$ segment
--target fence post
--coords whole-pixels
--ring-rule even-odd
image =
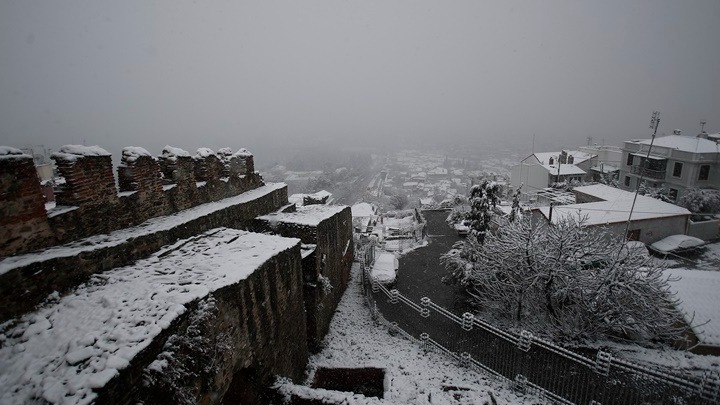
[[[612,355],[608,352],[603,351],[599,350],[597,354],[595,365],[595,372],[599,374],[604,376],[608,376],[612,358]]]
[[[421,316],[425,318],[429,317],[430,313],[429,306],[431,301],[428,297],[425,297],[421,298],[421,303],[422,307],[420,312]]]
[[[390,302],[393,304],[397,304],[399,299],[399,291],[396,289],[394,289],[390,291]]]
[[[467,352],[462,352],[460,355],[460,363],[462,367],[469,368],[471,363],[471,355]]]
[[[466,331],[468,331],[472,330],[474,317],[473,314],[469,313],[470,312],[466,312],[463,314],[462,323],[462,329]]]
[[[526,393],[527,383],[527,379],[524,375],[520,374],[517,374],[515,378],[515,382],[514,386],[516,390],[522,393]]]
[[[424,351],[425,352],[427,353],[428,349],[429,349],[428,344],[429,335],[426,333],[421,333],[420,335],[421,347]]]
[[[520,337],[517,344],[519,349],[527,353],[530,349],[531,342],[532,336],[533,336],[531,332],[526,330],[522,330],[520,334]]]
[[[396,336],[399,330],[399,327],[397,322],[390,322],[389,332],[391,336]]]

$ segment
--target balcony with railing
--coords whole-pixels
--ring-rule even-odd
[[[640,175],[646,178],[657,179],[665,179],[666,175],[666,170],[656,170],[649,168],[645,167],[641,164],[637,165],[632,165],[632,174]]]

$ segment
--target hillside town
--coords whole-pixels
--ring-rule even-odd
[[[369,333],[339,319],[365,312],[375,320],[374,327],[429,349],[407,318],[392,320],[400,314],[381,299],[411,303],[413,291],[420,288],[417,263],[436,279],[432,293],[410,307],[421,308],[428,302],[460,302],[461,313],[441,312],[464,319],[482,319],[511,334],[519,331],[496,313],[474,307],[473,300],[482,298],[486,307],[493,305],[474,269],[485,259],[467,261],[463,252],[483,241],[488,250],[507,233],[521,239],[537,230],[552,250],[554,227],[569,235],[583,228],[559,253],[581,266],[579,272],[605,271],[616,259],[622,269],[637,268],[671,295],[673,321],[686,323],[678,332],[658,331],[650,324],[618,340],[618,330],[636,330],[629,324],[588,335],[525,326],[529,343],[597,351],[607,357],[683,375],[712,388],[720,352],[720,324],[715,317],[720,300],[720,133],[685,136],[678,131],[672,135],[624,142],[623,147],[587,146],[556,152],[537,152],[516,162],[506,158],[483,161],[410,150],[373,158],[372,172],[357,172],[366,182],[355,183],[360,199],[350,206],[336,204],[336,196],[326,189],[288,195],[285,183],[264,183],[248,151],[198,149],[195,155],[169,145],[157,159],[140,147],[125,147],[117,170],[119,189],[115,192],[109,153],[99,147],[67,146],[52,155],[53,164],[33,151],[2,147],[0,163],[5,173],[17,173],[3,191],[4,256],[0,264],[5,300],[0,355],[7,366],[2,378],[4,387],[3,402],[18,403],[40,397],[49,402],[91,403],[101,398],[158,400],[145,389],[119,394],[125,380],[174,389],[192,403],[205,391],[166,376],[195,372],[180,365],[180,353],[169,341],[150,363],[137,363],[136,357],[170,330],[182,342],[185,322],[212,322],[216,292],[247,279],[227,278],[231,273],[189,273],[174,281],[167,276],[164,262],[182,263],[188,269],[218,265],[227,272],[237,263],[251,275],[250,258],[262,258],[253,267],[264,268],[263,260],[277,260],[297,242],[303,269],[305,352],[287,351],[294,358],[315,354],[306,373],[313,375],[303,387],[300,368],[284,375],[281,362],[262,372],[268,388],[272,372],[291,378],[275,384],[275,395],[335,404],[347,400],[344,394],[325,391],[343,373],[338,370],[320,378],[321,359],[339,356],[342,348],[332,339]],[[353,391],[358,403],[375,403],[372,398],[416,398],[421,386],[409,381],[378,386],[375,393],[348,384],[339,391]],[[201,289],[168,289],[163,299],[172,305],[136,312],[144,298],[134,296],[142,284],[159,291],[190,284]],[[459,396],[471,401],[516,396],[500,377],[491,389],[476,387]],[[222,390],[225,396],[246,395],[261,403],[270,399],[264,389],[236,385],[234,376]],[[80,284],[42,269],[70,264],[82,257],[98,257],[69,274],[87,280]],[[406,360],[394,354],[387,366],[366,347],[363,361],[395,374]],[[153,245],[134,256],[138,261],[99,259],[136,243]],[[179,225],[204,222],[217,217],[186,236],[198,235],[186,241],[161,236]],[[133,316],[119,319],[125,336],[100,326],[107,308]],[[234,204],[254,204],[254,218],[222,220]],[[537,382],[535,402],[565,396]],[[363,295],[372,308],[347,303],[335,308],[349,294]],[[482,353],[472,351],[464,367],[484,369]],[[436,352],[459,356],[447,348],[453,340],[432,340]],[[98,314],[72,327],[77,309]],[[715,395],[701,389],[686,398],[692,403]],[[290,239],[265,240],[256,231],[271,232]],[[198,313],[177,324],[195,301]],[[617,260],[604,246],[622,246]],[[26,287],[22,303],[16,299],[18,284]],[[601,234],[603,247],[584,237]],[[157,278],[135,279],[150,268]],[[238,243],[231,256],[223,244]],[[264,299],[282,307],[274,293]],[[102,220],[112,206],[114,219]],[[158,325],[140,330],[131,325]],[[214,222],[228,228],[208,228]],[[79,376],[66,379],[70,369]],[[145,364],[143,373],[132,371]],[[650,288],[642,282],[633,288]],[[331,362],[337,368],[351,365]]]

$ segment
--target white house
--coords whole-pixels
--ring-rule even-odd
[[[612,232],[622,236],[628,228],[628,240],[638,240],[650,244],[672,234],[686,234],[690,213],[687,209],[649,197],[637,196],[634,207],[629,228],[627,224],[633,203],[634,193],[600,184],[588,186],[577,187],[573,190],[579,203],[568,205],[549,207],[543,207],[536,209],[546,220],[556,223],[562,218],[569,216],[576,219],[583,218],[585,226],[603,226]]]
[[[592,167],[596,155],[580,151],[564,150],[559,152],[553,152],[535,153],[522,160],[519,164],[512,167],[511,172],[511,184],[515,190],[522,184],[524,194],[533,195],[556,182],[562,182],[586,179],[588,170]]]

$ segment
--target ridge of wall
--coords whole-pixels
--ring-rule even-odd
[[[110,153],[96,146],[66,145],[53,155],[58,171],[65,181],[55,194],[56,206],[46,210],[40,183],[31,155],[0,153],[0,258],[29,252],[62,244],[93,235],[102,234],[140,224],[148,219],[174,213],[209,202],[231,197],[256,188],[264,184],[261,176],[255,172],[253,155],[244,148],[234,153],[226,147],[216,153],[202,147],[194,157],[179,148],[166,147],[160,157],[153,157],[145,149],[137,147],[125,147],[117,171],[118,182],[116,186]],[[2,146],[2,153],[13,149]]]

